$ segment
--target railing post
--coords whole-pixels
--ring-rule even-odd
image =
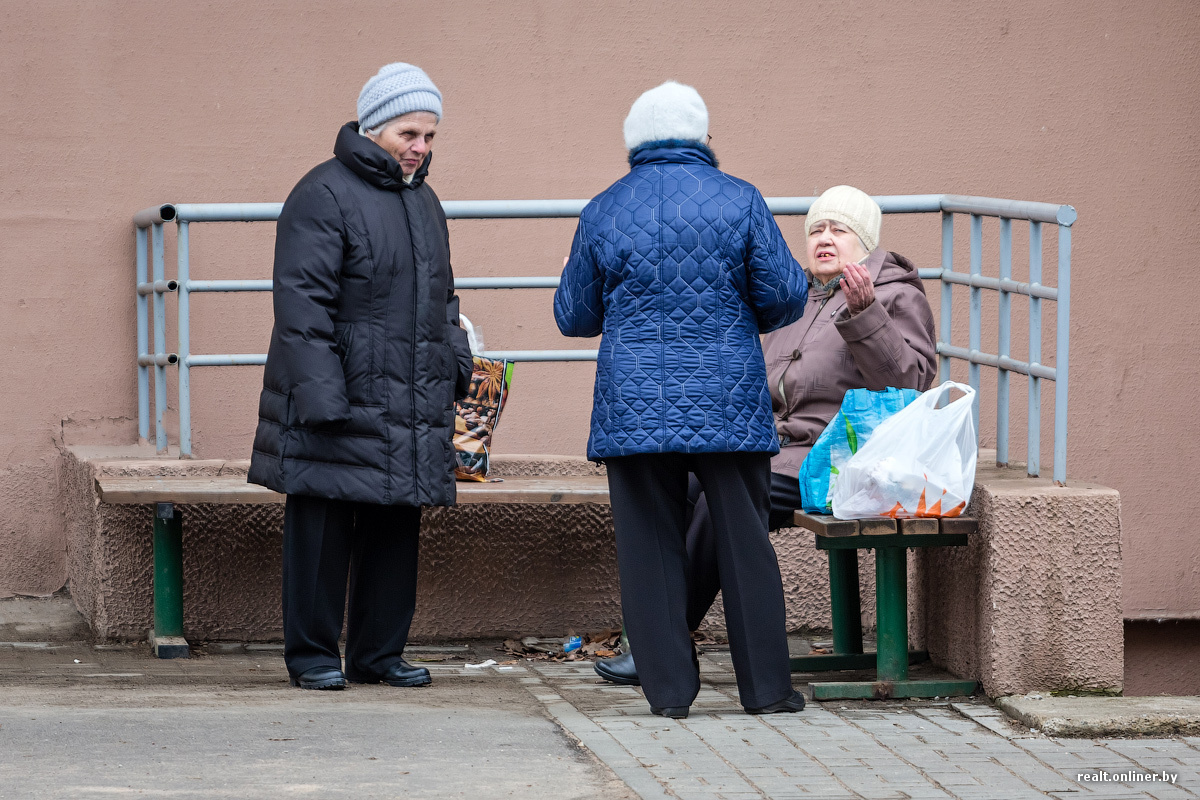
[[[952,302],[953,298],[953,284],[943,277],[941,281],[940,312],[940,339],[947,345],[951,345]],[[953,271],[954,217],[951,212],[942,212],[942,251],[941,266],[944,274]],[[950,363],[950,356],[942,354],[939,360],[939,383],[951,380]]]
[[[997,425],[996,460],[998,466],[1006,467],[1009,460],[1009,372],[1001,366],[998,370],[997,381]],[[1002,359],[1010,356],[1011,338],[1011,294],[1003,288],[999,289],[998,354]],[[1003,281],[1011,279],[1012,241],[1011,219],[1000,217],[999,278]]]
[[[1069,364],[1070,284],[1070,270],[1071,230],[1070,226],[1059,224],[1058,229],[1058,292],[1056,325],[1057,333],[1055,360],[1056,375],[1055,390],[1055,428],[1053,480],[1060,485],[1066,485],[1066,450]]]
[[[1027,446],[1027,474],[1031,477],[1037,477],[1040,472],[1040,435],[1041,391],[1040,378],[1034,375],[1031,370],[1028,379],[1028,423]],[[1041,354],[1041,329],[1042,325],[1041,298],[1031,294],[1029,316],[1029,363],[1031,367],[1040,364]],[[1029,282],[1031,286],[1041,286],[1042,276],[1042,228],[1040,222],[1031,220],[1029,238],[1030,245],[1029,268]]]
[[[189,367],[190,345],[190,321],[189,288],[190,273],[189,260],[189,222],[179,220],[177,237],[178,325],[178,369],[180,458],[190,458],[192,454],[192,435],[190,413],[190,374]]]
[[[155,444],[157,453],[161,454],[167,451],[168,443],[164,420],[164,414],[167,403],[166,370],[164,363],[155,364]],[[166,352],[165,334],[166,318],[164,294],[155,290],[153,294],[154,339],[154,355]],[[163,223],[152,224],[153,278],[155,282],[164,280],[164,260]]]
[[[970,289],[969,318],[969,350],[972,356],[978,356],[981,351],[982,295],[982,289],[973,285]],[[978,214],[971,214],[970,247],[970,264],[971,276],[982,276],[982,216]],[[978,436],[980,411],[980,365],[972,360],[968,366],[968,384],[977,391],[973,403],[973,415],[975,428]]]
[[[147,243],[147,233],[145,227],[135,227],[136,267],[136,284],[135,288],[136,306],[137,341],[138,431],[139,443],[149,441],[149,367],[142,363],[142,357],[149,355],[149,298],[136,289],[148,282]]]

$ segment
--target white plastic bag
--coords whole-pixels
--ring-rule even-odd
[[[972,410],[975,392],[970,386],[948,381],[928,391],[880,424],[866,443],[843,465],[831,492],[833,513],[837,518],[856,519],[881,516],[895,518],[960,516],[969,501],[974,484],[977,456],[977,443]],[[965,395],[939,409],[937,403],[953,387]]]
[[[482,356],[484,349],[482,328],[474,326],[464,314],[459,315],[460,326],[466,331],[471,353],[475,356]]]

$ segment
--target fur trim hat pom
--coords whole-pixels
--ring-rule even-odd
[[[698,92],[692,87],[672,81],[668,81],[644,93],[634,102],[624,123],[624,135],[626,148],[631,151],[637,147],[648,142],[673,139],[705,143],[708,131],[708,113],[704,102]]]
[[[860,238],[867,251],[871,252],[878,246],[881,227],[881,209],[871,197],[859,189],[844,184],[827,189],[811,206],[805,220],[805,232],[810,232],[813,225],[823,220],[828,220],[846,225]]]

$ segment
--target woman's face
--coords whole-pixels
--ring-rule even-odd
[[[828,220],[821,220],[811,226],[807,241],[808,268],[822,283],[826,283],[841,274],[847,264],[857,262],[867,255],[858,236],[847,226],[842,223]]]
[[[399,164],[404,175],[409,176],[415,174],[430,151],[438,123],[438,117],[430,112],[418,111],[404,114],[389,122],[385,128],[376,136],[368,132],[368,136],[390,154]]]

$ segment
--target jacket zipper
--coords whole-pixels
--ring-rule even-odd
[[[409,387],[410,399],[410,433],[412,441],[412,459],[413,495],[417,505],[420,506],[418,471],[416,420],[415,362],[417,355],[417,321],[418,305],[417,301],[418,285],[417,277],[418,261],[410,217],[403,193],[404,188],[400,188],[401,206],[404,213],[413,258],[412,279],[412,311],[410,377]]]

